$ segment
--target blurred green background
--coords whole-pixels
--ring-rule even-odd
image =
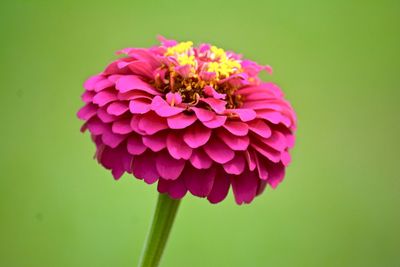
[[[93,160],[94,146],[87,135],[79,133],[81,123],[75,115],[81,104],[82,83],[88,76],[101,71],[106,64],[115,58],[114,51],[126,47],[146,47],[157,44],[156,34],[184,41],[207,42],[241,53],[246,57],[274,67],[273,80],[281,86],[297,111],[299,119],[297,142],[285,181],[274,191],[270,190],[247,206],[236,206],[231,195],[220,205],[210,205],[207,201],[189,196],[184,199],[161,266],[275,266],[364,266],[400,266],[400,177],[399,173],[400,101],[399,73],[400,67],[400,1],[287,1],[167,1],[27,1],[15,0],[0,2],[1,149],[0,155],[0,266],[11,267],[62,266],[136,266],[156,199],[155,186],[149,186],[127,175],[117,182]]]

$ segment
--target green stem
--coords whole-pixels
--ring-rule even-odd
[[[171,198],[166,194],[159,194],[159,195],[154,215],[152,220],[151,227],[148,233],[143,251],[142,252],[138,267],[154,267],[158,266],[164,249],[168,239],[169,234],[173,224],[175,216],[177,212],[180,202],[180,200],[176,200]]]

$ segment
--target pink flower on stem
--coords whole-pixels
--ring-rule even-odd
[[[278,86],[271,82],[262,82],[258,76],[261,71],[273,72],[269,66],[262,66],[250,60],[242,60],[240,55],[206,44],[194,47],[192,42],[178,42],[160,37],[161,45],[149,48],[126,48],[117,53],[125,56],[114,61],[102,72],[89,78],[84,84],[85,91],[82,97],[85,104],[78,113],[78,117],[85,121],[82,130],[89,130],[96,147],[96,157],[100,164],[111,170],[115,179],[119,179],[125,172],[150,184],[157,183],[158,192],[168,194],[171,198],[179,199],[189,192],[195,196],[206,198],[213,204],[224,200],[231,187],[237,204],[249,203],[269,185],[274,189],[283,180],[286,168],[290,161],[289,151],[294,145],[294,132],[296,128],[296,117],[294,111]]]

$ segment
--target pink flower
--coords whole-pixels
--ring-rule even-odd
[[[273,189],[283,180],[286,166],[290,163],[289,149],[294,145],[294,132],[296,128],[296,117],[291,105],[284,99],[282,91],[274,83],[261,81],[257,76],[262,69],[271,72],[270,66],[261,66],[249,60],[242,60],[241,56],[207,44],[195,48],[191,42],[180,43],[160,37],[162,45],[149,48],[126,48],[117,53],[126,55],[113,62],[100,74],[91,77],[84,83],[85,93],[81,96],[86,105],[78,112],[78,117],[85,121],[82,130],[89,130],[96,147],[96,159],[106,168],[111,170],[115,179],[119,179],[126,171],[149,184],[158,183],[158,191],[177,199],[181,198],[188,192],[199,197],[206,197],[212,204],[224,200],[231,186],[237,203],[250,203],[255,197],[263,192],[268,183]]]

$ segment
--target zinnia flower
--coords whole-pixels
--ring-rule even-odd
[[[294,133],[296,126],[296,117],[291,105],[285,100],[282,91],[274,83],[261,81],[257,74],[262,71],[273,72],[269,66],[262,66],[252,61],[244,59],[239,55],[205,43],[194,47],[192,42],[178,42],[160,37],[161,45],[148,48],[126,48],[117,53],[126,55],[114,61],[100,74],[90,77],[84,84],[85,91],[81,98],[86,104],[78,113],[78,117],[85,121],[81,131],[89,130],[96,147],[96,157],[99,163],[112,171],[114,178],[118,179],[126,172],[149,184],[158,183],[158,191],[176,199],[182,198],[188,191],[195,196],[206,198],[212,203],[217,203],[225,199],[231,186],[237,204],[249,203],[269,185],[274,188],[283,180],[286,168],[290,161],[289,149],[294,146]]]

